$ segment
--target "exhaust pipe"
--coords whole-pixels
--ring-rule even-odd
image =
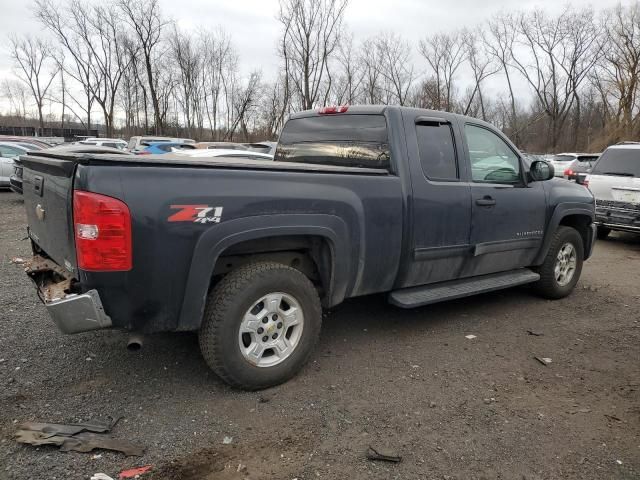
[[[131,352],[135,352],[139,351],[142,347],[144,338],[142,334],[136,333],[132,333],[129,337],[127,343],[127,349]]]

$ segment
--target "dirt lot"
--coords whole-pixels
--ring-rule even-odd
[[[14,256],[28,257],[22,200],[15,194],[0,191],[0,479],[86,479],[98,471],[116,477],[121,469],[152,463],[156,479],[522,479],[640,479],[640,237],[614,235],[611,240],[598,243],[594,258],[586,264],[581,282],[571,298],[554,302],[539,299],[522,288],[405,312],[385,304],[382,295],[347,302],[326,316],[320,345],[312,361],[295,380],[266,392],[248,393],[231,390],[208,371],[199,353],[195,334],[152,335],[139,354],[126,352],[124,333],[100,332],[67,337],[56,331],[20,266],[9,262]],[[62,453],[53,447],[20,446],[11,439],[18,423],[30,420],[65,422],[101,418],[124,415],[114,434],[146,445],[146,453],[141,459],[103,451],[98,459],[83,453]],[[365,454],[368,445],[389,447],[403,456],[400,464],[367,461]],[[552,363],[544,367],[533,356],[551,357]],[[223,445],[224,436],[233,437],[231,445]]]

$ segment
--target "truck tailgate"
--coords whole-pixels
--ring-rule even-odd
[[[73,230],[72,205],[73,181],[76,164],[74,160],[31,155],[25,155],[20,158],[24,168],[23,173],[23,194],[29,228],[29,234],[32,240],[52,259],[71,273],[76,273],[76,257]]]

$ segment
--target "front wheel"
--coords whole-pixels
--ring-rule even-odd
[[[580,277],[584,256],[584,250],[582,238],[576,230],[570,227],[560,226],[555,233],[544,262],[538,270],[541,278],[534,285],[539,294],[550,299],[559,299],[567,296],[572,292]]]
[[[319,297],[314,286],[306,276],[297,270],[282,264],[267,262],[256,262],[241,267],[225,276],[215,287],[209,296],[199,336],[200,347],[205,360],[211,369],[227,383],[235,387],[247,390],[256,390],[283,383],[295,375],[308,360],[319,337],[322,317]]]

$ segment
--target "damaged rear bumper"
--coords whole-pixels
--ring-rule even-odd
[[[66,334],[71,334],[107,328],[112,327],[112,321],[103,308],[99,294],[95,289],[82,293],[73,292],[73,279],[69,277],[67,273],[54,262],[37,254],[28,263],[25,271],[34,282],[37,288],[39,296],[60,331]]]

